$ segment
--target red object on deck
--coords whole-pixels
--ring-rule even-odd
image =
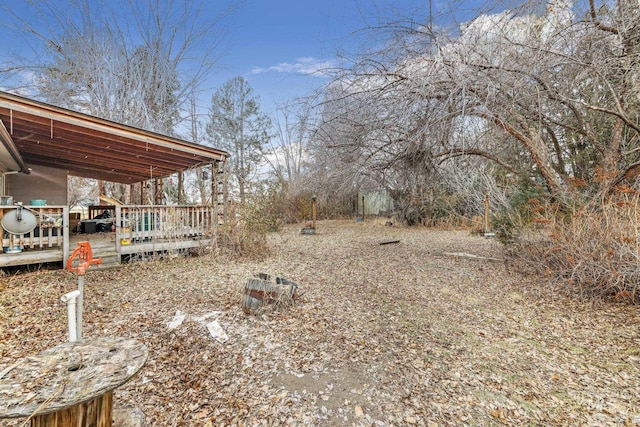
[[[83,242],[78,242],[78,246],[73,252],[69,258],[67,264],[67,268],[69,271],[77,273],[79,275],[84,275],[86,271],[90,265],[98,264],[102,264],[102,259],[98,258],[94,259],[92,255],[92,250],[89,241],[81,241]],[[73,260],[78,258],[78,263],[76,267],[73,267]]]

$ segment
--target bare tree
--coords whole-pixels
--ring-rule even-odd
[[[639,173],[640,163],[638,140],[638,17],[640,9],[622,1],[596,9],[593,3],[551,0],[543,13],[526,7],[478,17],[462,26],[456,35],[435,34],[420,27],[408,26],[380,52],[367,55],[339,76],[327,93],[326,114],[320,132],[325,134],[323,142],[359,176],[378,170],[377,182],[392,177],[415,165],[415,172],[428,177],[438,165],[448,165],[447,160],[464,156],[480,157],[497,164],[507,171],[540,178],[557,201],[567,201],[583,195],[573,193],[572,181],[585,180],[590,194],[604,194],[621,181]]]
[[[98,190],[95,180],[90,180],[73,177],[69,177],[69,192],[67,201],[70,208],[78,206],[85,206],[89,204],[93,204],[93,201],[98,197]]]
[[[190,111],[191,113],[189,117],[190,127],[190,136],[193,141],[199,141],[204,140],[205,136],[201,136],[202,130],[202,123],[198,120],[197,101],[196,93],[194,91],[190,97]],[[209,197],[209,192],[206,185],[207,179],[207,174],[203,168],[198,168],[191,172],[194,174],[194,184],[201,203],[206,203]],[[216,177],[211,177],[211,179],[216,179]]]
[[[30,11],[41,19],[28,21],[6,4],[2,7],[20,27],[37,51],[41,61],[35,64],[23,64],[19,67],[35,74],[35,87],[46,101],[62,106],[81,110],[94,115],[166,134],[174,133],[188,106],[188,95],[195,90],[214,64],[224,35],[223,21],[232,9],[230,5],[213,18],[206,18],[203,9],[207,7],[207,2],[155,1],[128,1],[126,10],[118,10],[105,1],[80,0],[67,3],[29,3]],[[69,10],[80,11],[72,14]]]
[[[275,138],[270,140],[270,148],[265,155],[265,160],[270,166],[277,180],[288,187],[289,191],[294,191],[299,183],[302,176],[304,166],[308,159],[308,146],[314,126],[313,107],[309,101],[299,100],[280,107],[277,111],[273,123],[275,130]]]

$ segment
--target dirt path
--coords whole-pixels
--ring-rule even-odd
[[[129,265],[115,271],[90,272],[87,276],[85,335],[111,335],[137,338],[148,346],[151,358],[139,376],[115,394],[119,404],[132,404],[145,411],[149,426],[285,425],[337,426],[464,425],[640,425],[640,315],[637,307],[620,304],[588,304],[558,297],[540,283],[528,284],[515,274],[509,274],[502,263],[444,255],[457,252],[500,258],[499,243],[463,232],[387,227],[371,223],[319,222],[319,235],[302,237],[294,227],[272,236],[273,256],[261,262],[224,262],[209,256]],[[65,340],[65,313],[59,296],[75,288],[75,277],[63,272],[42,272],[3,278],[0,287],[0,371],[18,358]],[[239,305],[240,291],[247,278],[260,271],[296,280],[306,292],[296,307],[245,317]],[[178,309],[194,317],[214,312],[229,338],[224,344],[212,339],[203,324],[192,317],[172,331],[165,325]],[[390,240],[400,240],[384,246],[378,243]],[[0,426],[14,426],[18,423],[0,422]]]

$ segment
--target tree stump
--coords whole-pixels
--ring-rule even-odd
[[[112,427],[113,390],[129,381],[142,367],[147,360],[148,352],[144,345],[133,339],[113,338],[97,338],[65,343],[20,360],[0,372],[0,418],[29,417],[32,427]]]
[[[281,304],[293,302],[296,298],[297,284],[289,280],[277,277],[275,283],[271,282],[269,276],[265,274],[259,274],[257,278],[249,278],[246,283],[242,300],[243,311],[247,314],[254,313],[266,304]]]

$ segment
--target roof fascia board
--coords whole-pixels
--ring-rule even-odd
[[[230,155],[226,152],[221,150],[204,148],[195,144],[148,131],[128,126],[92,116],[24,98],[4,92],[0,92],[0,106],[11,110],[46,118],[55,121],[61,122],[127,138],[150,144],[178,150],[199,156],[208,157],[222,161]]]

